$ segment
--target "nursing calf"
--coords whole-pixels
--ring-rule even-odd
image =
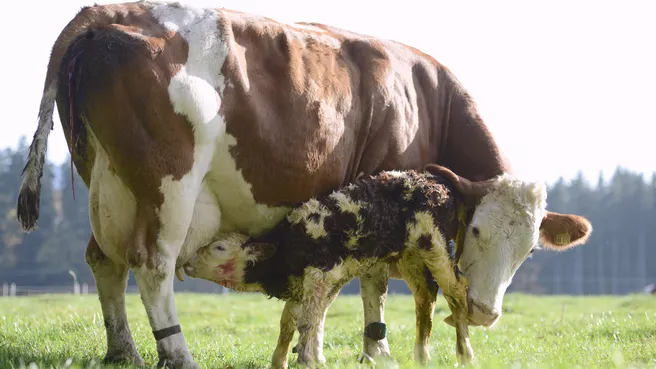
[[[184,267],[189,275],[214,281],[232,289],[243,291],[259,291],[287,301],[281,320],[280,338],[272,360],[274,368],[286,367],[288,350],[295,330],[299,329],[299,362],[311,364],[325,361],[322,351],[323,328],[326,311],[343,286],[379,263],[398,263],[406,281],[418,285],[427,278],[423,265],[418,260],[425,262],[430,274],[443,289],[445,295],[453,296],[454,313],[463,322],[458,329],[467,329],[467,303],[465,286],[457,281],[455,271],[446,248],[447,240],[456,238],[459,224],[457,210],[463,203],[445,177],[409,172],[384,172],[372,177],[363,178],[326,196],[308,201],[293,209],[285,219],[269,232],[255,238],[240,234],[230,234],[202,249]],[[463,354],[471,356],[466,332],[463,336]]]
[[[380,263],[395,264],[415,296],[425,294],[429,284],[436,282],[442,288],[453,313],[446,321],[456,326],[459,359],[466,361],[472,356],[468,340],[467,325],[491,325],[498,319],[500,310],[491,310],[472,298],[466,289],[466,281],[459,282],[445,244],[452,238],[461,244],[467,231],[467,220],[485,221],[481,216],[488,217],[493,224],[506,225],[496,230],[505,238],[486,237],[497,244],[486,244],[487,248],[502,248],[506,239],[517,248],[508,251],[516,255],[523,261],[535,247],[537,237],[532,237],[541,229],[548,236],[550,230],[539,228],[544,211],[546,193],[544,186],[521,182],[505,175],[486,182],[472,183],[439,166],[430,165],[426,168],[435,175],[413,172],[383,172],[375,176],[363,178],[324,197],[309,200],[294,208],[285,219],[269,232],[256,237],[232,233],[201,249],[185,266],[185,272],[191,276],[213,281],[235,290],[258,292],[287,301],[281,319],[280,336],[272,360],[273,367],[286,367],[288,350],[295,330],[299,331],[299,362],[311,364],[325,361],[322,351],[323,330],[326,311],[344,285]],[[432,322],[417,320],[416,356],[427,358],[427,340]],[[496,269],[500,275],[506,270],[492,265],[482,268],[492,274],[487,276],[489,281],[505,280],[493,274]],[[579,233],[585,235],[590,232],[589,222],[575,223],[582,226]],[[478,229],[467,238],[480,239]],[[506,210],[502,212],[491,211],[490,207]],[[423,316],[417,303],[417,317]],[[459,249],[459,255],[468,251]]]

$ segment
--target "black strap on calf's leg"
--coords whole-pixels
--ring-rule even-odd
[[[181,329],[180,325],[175,325],[173,326],[155,331],[153,331],[153,335],[154,335],[156,341],[158,341],[169,337],[175,334],[180,333],[181,333]]]
[[[364,334],[367,337],[374,340],[383,340],[386,336],[386,327],[385,323],[379,322],[373,322],[365,327]]]

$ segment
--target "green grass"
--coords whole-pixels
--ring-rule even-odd
[[[650,296],[636,295],[617,297],[544,297],[510,294],[505,299],[503,317],[494,329],[470,328],[471,340],[477,359],[476,366],[482,368],[561,368],[656,367],[656,299]],[[38,297],[0,298],[0,368],[29,368],[32,361],[40,368],[98,368],[105,349],[105,334],[97,296],[46,295]],[[227,296],[178,293],[176,297],[182,327],[195,360],[204,368],[266,368],[277,339],[279,318],[283,303],[257,294],[232,294]],[[360,296],[339,296],[328,312],[325,333],[325,352],[328,368],[356,368],[361,348],[362,308]],[[415,368],[412,358],[415,330],[413,301],[410,296],[393,295],[388,298],[386,313],[391,352],[399,368]],[[455,352],[455,331],[442,322],[447,313],[443,297],[438,297],[433,334],[431,340],[431,368],[453,367],[456,363]],[[128,313],[137,348],[148,365],[153,366],[157,363],[155,344],[139,295],[128,295]],[[296,354],[290,354],[291,367],[295,367]]]

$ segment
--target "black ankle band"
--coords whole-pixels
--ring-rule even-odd
[[[383,340],[386,336],[386,327],[385,323],[379,322],[373,322],[365,327],[364,334],[367,337],[374,340]]]
[[[177,325],[173,326],[156,331],[153,331],[153,334],[157,342],[158,341],[164,339],[178,333],[181,333],[181,329],[180,325]]]

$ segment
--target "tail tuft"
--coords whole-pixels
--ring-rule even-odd
[[[17,202],[17,217],[24,231],[29,232],[34,231],[37,226],[37,220],[39,216],[40,200],[40,177],[37,177],[35,182],[32,178],[24,180],[23,185],[20,191]]]
[[[27,162],[23,170],[24,177],[19,194],[17,202],[17,218],[24,231],[30,232],[36,229],[37,223],[39,216],[41,181],[47,148],[47,141],[49,133],[52,128],[52,116],[54,108],[54,103],[56,95],[56,83],[53,83],[49,89],[43,94],[39,116],[39,123],[30,146]]]

